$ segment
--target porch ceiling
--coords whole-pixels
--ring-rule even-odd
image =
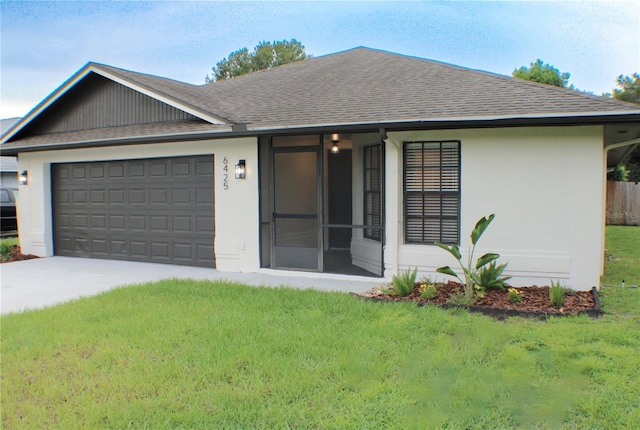
[[[605,125],[604,134],[604,142],[605,148],[612,145],[620,144],[620,146],[609,150],[607,156],[607,168],[615,167],[618,163],[623,163],[634,150],[640,146],[638,142],[640,138],[640,123],[619,123],[617,124],[609,124]],[[627,145],[621,146],[627,141]]]

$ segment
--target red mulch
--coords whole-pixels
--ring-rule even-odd
[[[0,263],[6,263],[18,261],[28,260],[38,258],[41,258],[37,256],[30,254],[22,254],[19,245],[15,245],[10,252],[10,254],[9,258],[5,261],[0,261]]]
[[[549,296],[549,287],[528,286],[530,287],[508,287],[503,290],[486,290],[483,299],[477,299],[471,308],[480,311],[488,310],[492,314],[499,314],[498,310],[508,314],[537,315],[557,315],[578,314],[584,312],[595,314],[599,313],[599,306],[597,306],[594,291],[576,291],[564,296],[564,305],[560,308],[556,308],[551,304]],[[432,299],[424,299],[420,297],[419,283],[416,283],[413,291],[410,295],[403,297],[387,294],[378,289],[359,295],[362,297],[382,301],[412,301],[421,305],[428,304],[434,304],[442,306],[449,306],[448,300],[450,295],[457,293],[463,293],[463,286],[459,283],[450,281],[445,284],[438,284],[437,290],[439,295]],[[510,304],[507,292],[509,288],[514,288],[521,292],[522,302]]]

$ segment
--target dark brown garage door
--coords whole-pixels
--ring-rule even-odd
[[[215,267],[214,250],[214,173],[213,156],[199,156],[99,162],[52,164],[52,182],[54,249],[55,255],[142,261],[211,267]]]

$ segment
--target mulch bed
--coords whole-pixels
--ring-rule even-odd
[[[416,302],[419,306],[428,305],[434,305],[444,308],[465,308],[473,312],[478,312],[497,317],[499,319],[510,316],[519,316],[539,318],[544,319],[552,316],[586,314],[593,317],[597,317],[601,315],[596,287],[589,291],[575,291],[564,296],[564,302],[562,308],[557,308],[552,305],[549,298],[549,286],[508,287],[503,290],[486,290],[483,298],[478,300],[471,306],[465,306],[450,304],[449,299],[450,295],[463,293],[463,286],[459,283],[450,281],[445,284],[438,284],[438,295],[432,299],[425,299],[420,296],[419,283],[416,283],[413,291],[409,296],[401,297],[383,292],[384,287],[378,287],[365,293],[353,295],[369,300],[395,302]],[[520,292],[522,300],[520,303],[510,303],[507,292],[508,288],[514,288]]]
[[[27,260],[39,258],[38,256],[30,254],[23,254],[22,255],[21,250],[19,245],[15,245],[10,252],[8,259],[4,261],[0,261],[0,263],[7,263],[11,262]]]

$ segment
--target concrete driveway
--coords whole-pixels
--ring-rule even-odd
[[[383,279],[326,274],[263,270],[256,273],[238,273],[220,272],[215,269],[123,261],[62,257],[49,257],[45,258],[0,264],[1,302],[1,313],[17,312],[29,309],[41,308],[100,293],[117,287],[173,278],[187,278],[199,280],[229,280],[255,286],[279,286],[284,285],[299,288],[310,288],[328,291],[363,292],[385,282]]]

